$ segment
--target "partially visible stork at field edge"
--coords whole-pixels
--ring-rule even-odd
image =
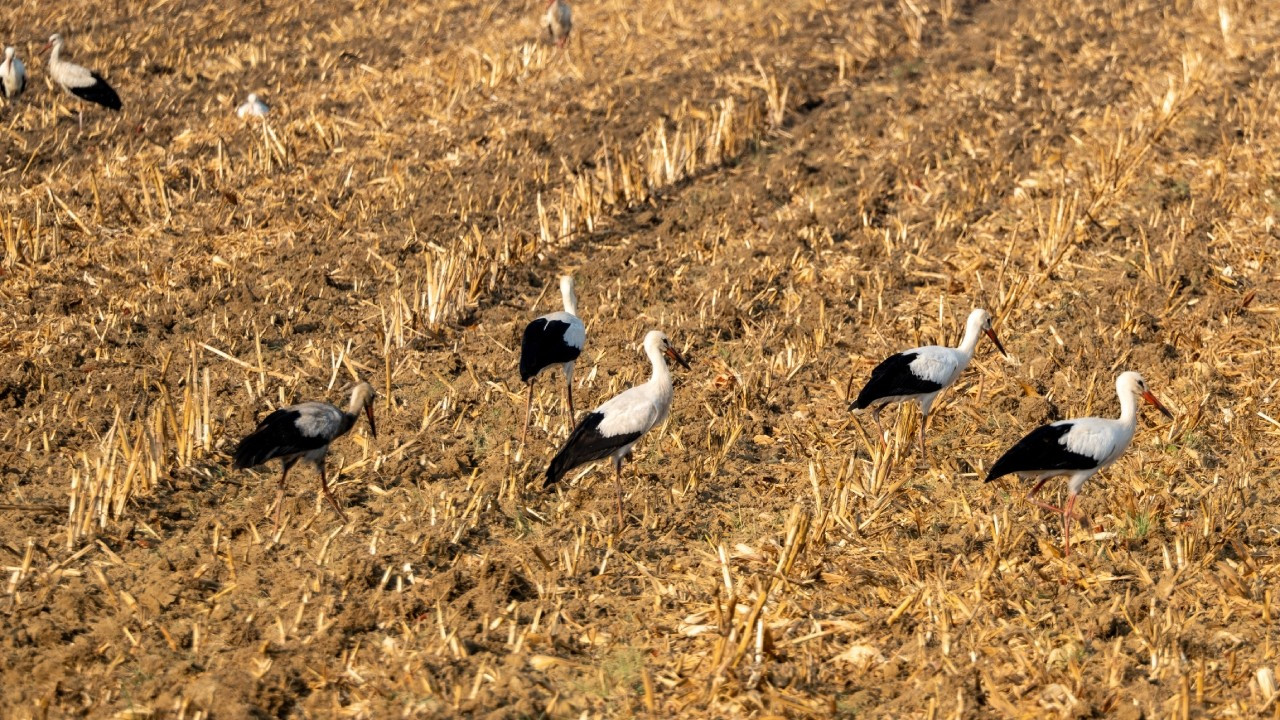
[[[1133,439],[1136,430],[1139,396],[1172,420],[1172,415],[1147,388],[1144,378],[1137,372],[1129,371],[1121,374],[1115,381],[1121,407],[1120,417],[1116,419],[1089,417],[1060,421],[1035,428],[1001,456],[991,468],[986,478],[988,482],[1009,474],[1039,481],[1028,494],[1028,500],[1040,507],[1062,515],[1064,526],[1064,557],[1070,557],[1070,517],[1078,494],[1089,478],[1121,457]],[[1034,496],[1050,478],[1068,476],[1068,500],[1064,509],[1034,500]]]
[[[560,277],[560,286],[564,310],[542,316],[529,323],[523,331],[519,364],[520,380],[528,386],[528,397],[524,427],[521,438],[521,447],[524,447],[531,416],[534,380],[539,373],[558,364],[563,367],[566,383],[566,392],[570,425],[574,424],[573,387],[573,373],[574,363],[584,347],[586,336],[585,326],[577,314],[577,303],[574,280],[570,275]]]
[[[9,46],[4,49],[4,61],[0,63],[0,89],[7,100],[12,101],[25,90],[26,76],[25,68],[21,60],[16,57],[16,48]]]
[[[61,53],[64,46],[64,41],[60,34],[54,33],[49,40],[45,50],[51,50],[49,65],[50,76],[71,94],[81,99],[118,112],[122,106],[121,100],[114,90],[100,74],[62,58]],[[80,126],[83,130],[83,110],[79,115]]]
[[[664,357],[668,357],[689,369],[688,363],[662,331],[653,330],[647,333],[642,346],[652,365],[652,374],[647,382],[624,391],[607,401],[585,416],[572,432],[547,469],[544,487],[549,487],[557,482],[569,471],[583,464],[608,457],[612,458],[615,475],[619,529],[623,522],[621,471],[623,460],[631,455],[632,447],[642,436],[665,420],[670,410],[673,390],[671,376]]]
[[[988,335],[1002,355],[1008,356],[992,328],[992,316],[985,309],[972,310],[967,320],[965,333],[959,347],[924,346],[897,353],[884,360],[872,370],[870,378],[851,405],[849,410],[860,410],[870,408],[883,442],[888,440],[880,420],[880,411],[885,405],[912,400],[917,400],[921,408],[920,431],[921,457],[928,463],[925,428],[931,406],[941,391],[952,385],[969,365],[981,336]]]
[[[374,389],[368,382],[361,382],[354,386],[347,408],[342,410],[328,403],[308,402],[277,409],[260,422],[255,431],[240,442],[234,456],[234,466],[241,469],[255,466],[277,458],[283,462],[275,502],[274,525],[279,526],[287,475],[291,467],[301,458],[311,462],[318,471],[323,495],[345,524],[348,519],[329,490],[325,470],[325,460],[330,444],[353,427],[361,410],[366,414],[371,435],[376,438],[376,428],[372,408]]]
[[[572,29],[572,12],[568,0],[548,0],[545,13],[542,20],[542,24],[547,30],[550,41],[560,47],[564,47]]]
[[[237,115],[240,119],[251,118],[262,118],[267,116],[270,110],[269,106],[258,97],[257,93],[250,93],[247,97],[246,101],[237,108]]]

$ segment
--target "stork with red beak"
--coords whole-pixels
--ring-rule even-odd
[[[619,527],[623,524],[623,491],[621,483],[621,470],[624,459],[630,456],[632,448],[641,437],[665,420],[671,407],[673,388],[671,375],[664,358],[669,358],[689,369],[688,362],[661,331],[653,330],[646,334],[643,346],[652,368],[651,378],[645,383],[622,392],[587,414],[572,432],[547,469],[544,487],[552,486],[571,470],[581,465],[608,457],[612,459],[615,473]]]
[[[925,429],[931,406],[941,392],[955,383],[972,359],[981,335],[989,337],[1003,356],[1007,354],[992,327],[992,316],[985,309],[972,310],[967,320],[965,333],[959,346],[954,348],[934,345],[915,348],[892,355],[873,369],[870,378],[850,407],[851,411],[870,408],[883,442],[888,441],[880,421],[880,410],[887,405],[913,400],[917,401],[921,407],[920,440],[922,458],[928,463]]]
[[[1089,417],[1061,421],[1035,428],[1001,456],[992,467],[986,478],[986,483],[1011,473],[1038,481],[1027,496],[1033,504],[1062,515],[1064,526],[1064,556],[1069,558],[1071,516],[1077,496],[1086,481],[1100,470],[1112,464],[1122,456],[1135,435],[1138,412],[1138,397],[1152,405],[1169,418],[1174,417],[1148,389],[1144,379],[1138,372],[1129,371],[1121,374],[1115,382],[1121,408],[1120,418],[1116,419]],[[1034,496],[1050,478],[1066,475],[1068,479],[1068,500],[1064,509],[1033,500]]]

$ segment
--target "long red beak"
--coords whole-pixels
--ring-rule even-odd
[[[1148,403],[1154,406],[1168,418],[1173,419],[1174,417],[1172,413],[1149,391],[1144,391],[1142,394],[1142,398]]]
[[[690,366],[683,356],[674,347],[668,346],[664,351],[665,356],[677,362],[687,370],[691,369]]]
[[[375,422],[371,403],[365,405],[365,411],[370,427],[371,434],[375,439],[377,436]]]
[[[1008,357],[1008,354],[1005,350],[993,329],[986,329],[984,332],[992,341],[1003,356]]]

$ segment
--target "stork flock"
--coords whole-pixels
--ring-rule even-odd
[[[573,277],[560,278],[563,310],[537,317],[524,328],[518,367],[519,377],[527,390],[526,411],[519,447],[525,448],[533,409],[535,379],[544,371],[559,366],[563,370],[566,407],[572,430],[545,470],[543,487],[552,488],[575,468],[607,457],[613,464],[619,527],[624,523],[622,467],[638,440],[667,419],[672,404],[673,386],[667,358],[688,369],[690,365],[662,331],[652,330],[645,335],[642,348],[651,365],[650,379],[607,400],[579,420],[575,417],[573,395],[574,366],[588,337],[578,311]],[[1172,415],[1148,389],[1145,380],[1137,371],[1120,373],[1115,385],[1121,408],[1119,419],[1083,417],[1037,427],[1014,444],[989,467],[987,483],[1010,474],[1037,481],[1026,497],[1032,503],[1063,516],[1064,556],[1070,555],[1070,531],[1076,499],[1087,479],[1120,459],[1135,435],[1140,398],[1172,419]],[[236,468],[249,468],[278,458],[282,465],[274,507],[275,525],[279,526],[288,472],[300,460],[308,460],[318,471],[321,493],[344,523],[347,517],[330,491],[324,464],[330,444],[353,428],[361,411],[368,417],[370,433],[376,437],[372,403],[375,393],[367,382],[354,385],[346,409],[312,401],[280,408],[268,415],[238,446],[233,457]],[[962,376],[985,335],[1002,355],[1008,355],[993,329],[993,315],[980,308],[971,311],[958,347],[930,345],[897,352],[876,365],[849,408],[852,412],[869,410],[883,444],[889,442],[879,414],[887,405],[913,401],[920,407],[919,440],[922,461],[929,463],[926,428],[935,399]],[[118,94],[101,74],[63,58],[64,38],[54,33],[47,42],[49,77],[69,93],[86,102],[117,111],[123,106]],[[0,93],[11,103],[27,88],[27,69],[12,46],[8,46],[0,63]],[[549,41],[563,48],[573,27],[571,8],[566,0],[548,0],[541,22]],[[1033,499],[1050,478],[1067,476],[1067,503],[1061,508]],[[264,118],[270,108],[253,92],[236,111],[240,118]]]

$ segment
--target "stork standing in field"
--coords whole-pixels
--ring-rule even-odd
[[[558,365],[563,367],[566,383],[566,394],[571,426],[574,421],[573,392],[572,388],[574,363],[584,347],[586,336],[585,326],[577,314],[577,302],[573,277],[567,275],[559,278],[564,310],[539,317],[527,325],[523,333],[519,366],[521,379],[528,387],[528,397],[524,427],[521,439],[521,447],[525,442],[531,416],[534,382],[537,375],[548,368]]]
[[[377,437],[372,408],[374,389],[368,382],[360,382],[354,387],[346,411],[327,403],[308,402],[277,409],[260,422],[256,430],[241,441],[235,452],[234,466],[241,469],[253,467],[277,458],[282,461],[282,472],[275,501],[275,526],[279,526],[287,475],[291,467],[300,459],[306,459],[314,465],[319,475],[322,493],[345,524],[347,518],[330,491],[325,474],[325,460],[330,444],[353,427],[361,410],[367,415],[371,435]]]
[[[623,460],[630,456],[633,445],[646,433],[667,419],[672,400],[672,379],[664,357],[669,357],[689,370],[689,365],[661,331],[653,330],[646,334],[643,346],[652,366],[652,375],[646,383],[626,390],[601,405],[582,419],[548,467],[544,487],[549,487],[557,482],[570,470],[589,462],[611,457],[615,473],[619,527],[623,524],[621,472]]]
[[[16,56],[16,49],[10,45],[4,49],[4,60],[0,65],[0,88],[7,100],[12,101],[25,90],[26,74],[24,65]]]
[[[118,112],[122,106],[119,96],[103,77],[96,72],[61,58],[64,42],[62,37],[55,33],[50,38],[46,48],[51,50],[49,65],[50,76],[73,96]],[[83,110],[79,114],[80,126],[83,130]]]
[[[260,99],[256,93],[250,93],[244,103],[237,108],[237,115],[240,119],[251,118],[262,118],[267,116],[270,109],[268,105]]]
[[[978,342],[983,334],[989,337],[1003,355],[1008,356],[992,328],[992,316],[985,309],[972,310],[967,320],[965,333],[959,347],[924,346],[897,353],[884,360],[872,370],[870,378],[851,405],[849,410],[861,410],[870,408],[883,442],[888,441],[880,420],[880,411],[885,405],[912,400],[918,401],[921,409],[920,440],[922,458],[928,463],[925,428],[932,404],[940,393],[956,381],[972,360]]]
[[[572,12],[568,0],[548,0],[547,8],[542,20],[543,25],[547,30],[550,41],[563,48],[569,37],[572,27]]]
[[[1039,481],[1028,494],[1028,499],[1035,505],[1062,515],[1064,524],[1064,557],[1070,557],[1070,521],[1077,494],[1089,478],[1121,457],[1133,439],[1136,429],[1139,397],[1156,407],[1160,412],[1172,419],[1172,415],[1147,388],[1145,381],[1138,372],[1129,371],[1121,374],[1115,381],[1121,407],[1120,417],[1116,419],[1090,417],[1060,421],[1034,429],[1000,457],[987,475],[986,483],[1011,473]],[[1034,496],[1050,478],[1068,476],[1068,501],[1064,509],[1034,500]]]

